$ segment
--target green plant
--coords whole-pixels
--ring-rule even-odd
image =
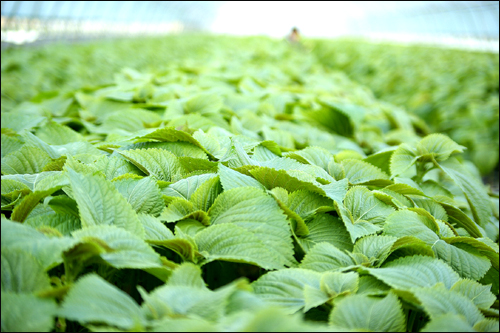
[[[370,87],[378,98],[403,107],[423,119],[433,132],[445,133],[459,143],[467,147],[466,155],[478,168],[483,175],[489,174],[498,166],[499,134],[499,76],[499,54],[467,51],[434,47],[412,46],[384,43],[379,44],[353,40],[325,41],[314,41],[314,52],[321,63],[328,67],[344,71],[350,78]]]
[[[390,104],[378,101],[363,87],[348,80],[343,74],[322,69],[312,55],[264,39],[205,39],[168,69],[147,72],[127,68],[115,74],[113,83],[41,94],[2,112],[2,331],[146,330],[151,331],[279,331],[372,330],[385,331],[498,331],[498,196],[485,190],[475,166],[461,158],[464,148],[443,134],[421,135],[419,119]],[[200,45],[211,45],[213,53],[198,52]]]

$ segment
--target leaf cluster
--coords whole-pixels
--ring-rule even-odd
[[[167,69],[148,72],[126,68],[116,73],[113,83],[51,94],[45,93],[2,113],[2,219],[1,223],[2,297],[2,331],[98,330],[129,331],[439,331],[498,331],[499,260],[498,255],[498,198],[485,189],[475,167],[460,158],[465,148],[441,133],[421,137],[412,117],[396,107],[377,101],[370,93],[341,74],[319,70],[311,55],[290,48],[285,43],[272,50],[268,41],[256,40],[253,49],[234,55],[223,38],[211,57],[192,46],[192,53]]]

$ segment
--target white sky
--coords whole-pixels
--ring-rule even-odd
[[[368,32],[374,32],[378,31],[396,33],[434,33],[463,34],[468,32],[498,36],[498,16],[494,20],[495,9],[491,3],[496,3],[496,15],[498,15],[498,3],[492,1],[226,1],[221,4],[210,30],[216,33],[238,35],[266,35],[274,37],[282,37],[288,34],[295,25],[303,35],[311,37],[335,37],[343,35],[364,35]]]
[[[276,37],[282,37],[289,33],[292,27],[296,26],[302,34],[309,36],[335,36],[345,34],[352,30],[353,20],[363,19],[364,12],[359,9],[360,4],[352,1],[332,1],[328,2],[322,1],[270,1],[262,2],[228,1],[221,5],[211,30],[217,33],[243,35],[266,35]]]

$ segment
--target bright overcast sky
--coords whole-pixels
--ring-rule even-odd
[[[356,2],[348,1],[341,1],[325,2],[321,1],[293,2],[277,1],[255,2],[228,1],[221,5],[211,30],[217,33],[244,35],[266,35],[277,37],[286,35],[296,25],[302,33],[308,36],[328,36],[345,34],[352,29],[353,19],[362,19],[363,11],[359,10]]]
[[[403,28],[405,32],[418,33],[441,33],[462,34],[483,29],[481,33],[498,36],[498,16],[495,21],[491,15],[495,10],[491,5],[492,1],[313,1],[229,1],[221,3],[210,30],[217,33],[243,35],[266,35],[276,37],[282,37],[289,33],[290,29],[296,26],[303,35],[313,37],[334,37],[342,35],[357,35],[376,30],[398,33]],[[484,11],[480,12],[480,6],[484,6]],[[479,12],[471,13],[471,8]],[[496,13],[498,13],[498,4],[496,4]]]

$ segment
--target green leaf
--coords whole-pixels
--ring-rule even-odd
[[[58,231],[63,235],[70,236],[73,231],[81,229],[81,223],[79,218],[73,215],[67,214],[53,214],[51,215],[40,215],[29,218],[24,221],[24,224],[38,229],[43,228],[44,226],[48,227],[53,228]]]
[[[449,290],[442,284],[438,284],[432,287],[415,289],[412,291],[415,296],[421,303],[426,313],[430,316],[431,320],[445,314],[462,315],[470,325],[473,325],[485,318],[471,300],[464,296],[454,291]]]
[[[443,283],[448,289],[459,280],[458,274],[451,269],[447,264],[440,260],[424,256],[412,256],[410,257],[403,257],[387,263],[380,268],[364,268],[373,276],[394,288],[404,290],[416,287],[431,287],[439,283]]]
[[[201,276],[202,272],[199,266],[187,262],[182,264],[177,268],[173,272],[169,278],[167,282],[169,286],[188,286],[202,289],[206,289],[205,283]]]
[[[440,220],[448,222],[448,217],[446,212],[444,208],[438,203],[433,200],[417,198],[413,198],[412,200],[418,208],[422,208],[429,212],[434,218]]]
[[[447,160],[451,154],[458,153],[462,153],[465,147],[459,145],[455,142],[445,135],[437,133],[427,136],[418,142],[416,147],[419,154],[425,158],[429,155],[433,157],[436,161],[441,162]]]
[[[410,211],[399,211],[392,214],[387,220],[384,230],[384,234],[398,237],[411,236],[421,239],[427,244],[431,246],[433,250],[440,259],[442,259],[452,266],[461,276],[477,280],[485,274],[491,265],[488,259],[473,249],[464,250],[460,248],[450,245],[440,239],[436,233],[427,227],[429,225],[428,221],[424,216],[418,215]]]
[[[148,134],[143,136],[135,137],[135,142],[177,142],[177,141],[190,143],[200,148],[212,158],[214,158],[214,156],[192,136],[188,133],[183,131],[177,130],[173,127],[167,127],[158,129]]]
[[[274,331],[286,332],[295,331],[307,332],[328,330],[328,326],[317,323],[303,320],[301,314],[293,315],[288,315],[286,312],[279,308],[271,306],[263,306],[254,312],[250,313],[249,312],[243,313],[230,319],[233,319],[224,327],[229,327],[229,331],[265,332]]]
[[[401,209],[410,207],[414,207],[414,203],[409,199],[403,195],[393,191],[385,189],[379,190],[373,190],[372,192],[375,197],[386,204],[391,206],[395,208]]]
[[[143,129],[145,123],[151,123],[158,122],[162,119],[155,113],[150,111],[138,109],[134,109],[129,107],[128,110],[123,110],[120,112],[115,112],[112,114],[107,115],[103,117],[102,125],[98,130],[105,132],[128,133],[133,133],[139,131]]]
[[[425,195],[429,197],[442,196],[453,198],[453,194],[447,189],[437,182],[432,180],[427,180],[421,183],[420,182],[420,186]]]
[[[277,158],[279,155],[281,158],[281,150],[277,144],[273,141],[264,141],[254,148],[252,158],[257,161],[259,162],[268,161]],[[269,149],[262,144],[263,143],[265,143],[269,145],[274,144],[275,146],[270,148],[274,150]]]
[[[293,192],[299,190],[307,190],[327,197],[340,202],[344,199],[345,194],[347,190],[347,181],[346,179],[325,185],[316,184],[312,183],[308,180],[301,180],[297,177],[301,172],[295,172],[293,176],[284,170],[276,170],[272,168],[264,167],[261,167],[250,170],[250,174],[268,189],[270,190],[276,187],[281,187],[285,189],[289,192]],[[309,175],[303,172],[302,172],[303,175]]]
[[[287,204],[289,208],[295,212],[304,219],[308,219],[318,212],[325,212],[334,210],[334,205],[332,200],[314,192],[299,190],[289,194]]]
[[[139,180],[135,179],[121,179],[112,183],[137,213],[145,213],[157,216],[162,212],[165,207],[164,201],[161,196],[160,190],[157,185],[156,182],[149,177],[144,178]]]
[[[22,147],[24,143],[21,139],[21,136],[18,135],[13,133],[12,135],[8,135],[3,133],[3,131],[2,130],[1,139],[1,156],[2,158],[11,153],[18,150]]]
[[[146,149],[153,148],[166,150],[178,157],[187,157],[185,156],[207,160],[208,158],[206,153],[202,149],[195,145],[191,143],[187,142],[145,142],[141,143],[137,143],[126,146],[120,150],[142,149]]]
[[[16,206],[12,212],[11,218],[13,221],[24,222],[24,221],[35,207],[39,204],[42,199],[50,195],[59,189],[54,187],[53,189],[45,191],[36,191],[29,194],[22,199],[20,203]]]
[[[143,173],[135,166],[120,155],[115,154],[108,157],[98,159],[95,164],[98,170],[102,171],[108,180],[111,180],[117,177],[121,176],[125,174],[131,174],[142,175]]]
[[[63,261],[61,253],[74,245],[76,241],[68,237],[50,237],[32,228],[16,222],[12,222],[6,219],[2,218],[1,227],[1,245],[12,250],[21,250],[30,253],[42,266],[46,270],[55,267]]]
[[[341,250],[352,250],[353,246],[351,239],[342,221],[337,217],[328,214],[318,213],[309,221],[306,224],[309,231],[308,235],[297,237],[297,240],[307,254],[317,243],[326,242],[331,244]]]
[[[85,163],[78,161],[76,158],[70,157],[69,158],[68,157],[64,166],[64,170],[71,169],[77,172],[78,173],[90,175],[96,174],[100,174],[103,175],[103,173],[99,170],[97,168],[94,163]]]
[[[320,283],[320,289],[331,297],[335,297],[345,295],[356,293],[358,289],[358,285],[359,279],[358,273],[354,272],[340,273],[342,272],[328,272],[322,275]]]
[[[397,239],[396,237],[384,236],[370,235],[357,240],[358,241],[354,244],[353,253],[361,253],[365,255],[373,264],[380,264],[388,257],[391,252],[393,246]]]
[[[387,174],[391,174],[390,167],[390,161],[392,156],[396,149],[392,148],[388,148],[387,150],[380,151],[370,155],[362,160],[365,162],[367,162],[373,165],[381,170],[385,173]]]
[[[346,177],[344,168],[342,164],[340,163],[336,163],[334,159],[333,159],[329,162],[327,171],[334,179],[338,181],[345,178]]]
[[[194,318],[184,317],[174,318],[166,317],[162,319],[152,322],[149,329],[153,332],[216,332],[219,330],[214,323],[208,321],[201,318]]]
[[[493,293],[498,296],[499,292],[499,271],[493,267],[491,267],[489,271],[486,274],[481,280],[480,282],[485,285],[490,284],[491,284]]]
[[[487,238],[480,238],[476,239],[471,237],[450,237],[448,238],[443,238],[443,240],[450,244],[454,245],[465,250],[473,250],[473,252],[477,252],[486,257],[489,258],[493,267],[498,270],[499,266],[498,262],[499,254],[498,245]]]
[[[143,240],[137,236],[125,230],[112,226],[97,226],[80,230],[73,233],[73,237],[82,243],[89,242],[95,242],[104,249],[97,255],[110,265],[119,269],[124,268],[149,269],[155,268],[168,270],[170,274],[169,269],[164,264],[159,255]],[[76,247],[65,253],[66,258],[74,259],[78,261],[79,252],[77,247]]]
[[[58,311],[58,315],[70,320],[76,321],[82,324],[97,323],[103,323],[127,330],[135,327],[140,329],[145,321],[138,305],[130,296],[125,293],[95,274],[88,274],[78,280],[70,290],[63,302],[61,307]]]
[[[438,316],[435,316],[420,332],[477,332],[467,321],[465,317],[461,315],[449,313]]]
[[[181,168],[176,156],[166,150],[155,148],[151,148],[147,149],[140,149],[121,151],[116,151],[126,158],[143,172],[154,177],[159,180],[170,181],[179,177]]]
[[[394,152],[392,156],[391,155],[390,166],[391,176],[394,177],[402,174],[410,168],[417,161],[419,157],[416,152],[412,147],[407,144],[401,144]]]
[[[173,285],[167,284],[157,288],[149,295],[142,293],[145,302],[142,308],[154,318],[177,317],[190,317],[195,316],[212,321],[218,321],[223,317],[228,299],[238,286],[237,282],[213,291],[206,288],[182,285]]]
[[[84,140],[82,135],[68,127],[53,121],[48,121],[45,125],[41,127],[36,131],[36,135],[42,140],[51,145],[62,145],[73,142],[82,141]]]
[[[381,296],[386,295],[391,288],[386,284],[372,276],[368,275],[364,275],[359,277],[357,294],[361,294],[369,296]]]
[[[394,294],[390,293],[382,299],[363,295],[353,295],[345,298],[336,303],[334,308],[329,317],[329,323],[345,330],[370,331],[393,332],[402,332],[406,331],[406,320],[400,303]]]
[[[193,203],[194,207],[205,212],[207,212],[214,202],[217,197],[222,191],[222,186],[219,177],[214,177],[209,179],[199,186],[191,196],[190,201]]]
[[[77,202],[83,228],[87,228],[91,226],[104,225],[114,225],[123,228],[140,237],[144,237],[144,230],[138,219],[136,214],[132,207],[113,185],[103,177],[96,175],[86,175],[80,174],[71,169],[68,169],[68,175],[73,191],[74,198]]]
[[[486,318],[476,323],[473,327],[475,331],[482,332],[498,332],[499,330],[499,321],[492,318]]]
[[[205,225],[210,225],[210,218],[205,211],[200,210],[195,207],[192,203],[184,199],[180,198],[174,198],[170,203],[167,208],[163,211],[159,217],[160,220],[165,221],[170,223],[175,222],[186,219],[194,219],[199,221]]]
[[[303,311],[306,312],[314,308],[316,308],[325,303],[329,301],[330,298],[328,294],[321,290],[310,286],[306,285],[303,292],[304,293],[304,297],[305,305]]]
[[[483,185],[476,181],[465,168],[465,167],[458,162],[454,157],[445,162],[438,164],[441,169],[458,185],[465,195],[469,204],[476,223],[483,226],[487,224],[491,216],[491,209],[488,203],[489,200],[486,192],[483,188]]]
[[[26,148],[27,147],[34,147],[38,148],[42,150],[50,156],[51,158],[56,159],[62,156],[57,151],[54,147],[48,144],[41,140],[33,134],[30,132],[23,132],[22,135],[22,139],[24,140]]]
[[[185,219],[187,220],[179,221],[176,225],[176,229],[178,229],[182,230],[183,234],[193,237],[200,231],[205,229],[206,227],[198,221],[193,219]]]
[[[317,243],[305,256],[300,265],[301,268],[308,269],[320,272],[329,271],[335,271],[350,266],[355,265],[353,258],[333,245],[325,242]]]
[[[173,239],[174,237],[173,233],[158,219],[153,216],[145,214],[138,214],[138,217],[145,231],[145,239],[148,241],[152,240],[155,241],[161,241],[167,239]]]
[[[227,136],[220,140],[213,136],[204,132],[200,129],[193,133],[193,138],[197,140],[205,149],[205,150],[210,152],[210,154],[218,159],[222,157],[225,152],[224,146],[231,141]]]
[[[336,210],[340,216],[346,228],[350,235],[352,243],[353,243],[359,238],[376,233],[382,229],[378,226],[366,221],[359,221],[356,223],[354,223],[354,219],[350,211],[341,204],[335,202],[335,206]]]
[[[345,225],[351,236],[351,239],[354,243],[358,238],[375,233],[380,230],[380,227],[376,225],[382,223],[389,214],[395,210],[376,198],[369,190],[363,187],[358,186],[350,189],[345,196],[344,205],[335,202],[336,209]]]
[[[363,187],[357,186],[350,189],[347,193],[344,201],[345,207],[351,212],[354,224],[361,222],[369,222],[375,224],[379,224],[385,221],[390,214],[394,212],[393,208],[385,204],[379,200],[367,189]]]
[[[35,116],[31,114],[20,112],[1,112],[1,123],[2,128],[9,128],[17,132],[19,132],[25,129],[30,129],[36,126],[46,119],[45,117]]]
[[[342,165],[345,171],[345,176],[349,181],[350,184],[357,185],[365,185],[386,186],[392,184],[392,181],[389,180],[389,176],[384,172],[375,166],[367,162],[359,160],[350,159],[342,160]]]
[[[271,237],[260,237],[246,229],[237,225],[227,223],[218,225],[211,226],[197,233],[194,238],[198,248],[199,252],[205,256],[204,264],[212,261],[219,260],[234,262],[241,262],[256,265],[266,269],[279,269],[284,267],[284,260],[283,255],[275,250],[276,245],[269,245],[269,239],[274,239]]]
[[[19,294],[2,290],[1,297],[1,302],[3,306],[1,308],[1,330],[4,332],[48,332],[52,330],[54,326],[54,317],[56,316],[57,306],[55,301],[51,299],[42,299],[30,294]]]
[[[109,100],[99,97],[88,95],[81,92],[75,93],[75,98],[82,108],[89,112],[92,116],[98,118],[99,122],[103,120],[106,116],[115,112],[125,111],[129,111],[128,105],[124,103]]]
[[[192,97],[185,103],[184,108],[185,113],[198,113],[202,114],[211,113],[215,113],[219,111],[223,105],[222,99],[218,96],[214,94],[199,94]]]
[[[3,196],[16,197],[19,193],[23,193],[27,194],[31,192],[31,190],[27,185],[20,181],[13,179],[9,179],[8,177],[10,176],[2,176],[1,187],[1,193]]]
[[[414,212],[406,210],[402,210],[393,213],[388,217],[384,227],[384,234],[397,237],[410,236],[418,238],[422,240],[429,245],[432,245],[439,240],[438,236],[430,227],[436,228],[436,226],[429,224],[426,218]]]
[[[320,192],[316,191],[318,193],[324,195],[329,198],[336,202],[342,202],[346,196],[348,183],[347,179],[342,179],[342,180],[330,183],[331,184],[323,185],[319,186],[319,187],[321,191]]]
[[[280,187],[285,189],[289,192],[291,192],[302,189],[306,189],[315,192],[319,191],[313,184],[307,181],[302,181],[297,178],[290,175],[284,170],[276,170],[272,168],[264,167],[258,167],[260,168],[255,168],[249,171],[252,176],[263,185],[268,189],[271,190],[276,187]]]
[[[255,293],[260,297],[272,304],[284,308],[286,312],[292,314],[302,309],[306,304],[304,288],[308,286],[320,291],[320,284],[321,274],[310,270],[298,268],[291,268],[289,269],[269,272],[262,276],[252,284]]]
[[[13,197],[11,198],[3,196],[1,198],[1,210],[4,211],[12,210],[20,201],[22,197],[22,194],[20,193],[16,196],[18,197]]]
[[[218,166],[218,162],[213,162],[203,159],[188,157],[179,157],[178,160],[181,166],[185,173],[185,174],[189,174],[198,171],[205,173],[213,173],[217,172]]]
[[[61,171],[63,168],[67,159],[67,157],[65,156],[61,156],[60,158],[56,159],[49,163],[44,166],[43,171]]]
[[[213,225],[231,223],[244,228],[250,231],[255,235],[270,249],[280,257],[280,262],[285,265],[290,265],[294,262],[292,246],[291,232],[285,215],[284,215],[274,199],[259,189],[251,187],[241,187],[226,191],[219,195],[210,209],[209,214]]]
[[[245,187],[249,186],[254,187],[261,189],[265,189],[263,185],[253,178],[233,170],[225,166],[221,163],[219,163],[219,167],[218,172],[222,186],[225,191],[235,188],[240,187]]]
[[[206,173],[208,174],[197,175],[185,178],[178,181],[170,185],[166,188],[162,189],[162,193],[168,196],[184,198],[184,199],[189,200],[194,192],[205,182],[212,178],[216,177],[216,174],[210,173]]]
[[[1,163],[2,174],[10,175],[15,174],[34,174],[42,172],[45,166],[52,161],[51,157],[46,152],[39,148],[30,146],[24,146],[21,148],[13,152],[2,158]]]
[[[295,149],[295,145],[293,137],[290,132],[278,129],[271,129],[266,126],[264,126],[262,130],[264,136],[264,140],[273,141],[277,143],[279,147],[281,147],[286,150],[291,149]],[[232,118],[232,123],[236,122],[236,118]],[[248,133],[243,132],[242,134],[249,136]]]
[[[308,181],[314,184],[317,183],[317,179],[321,177],[323,185],[326,182],[333,182],[334,180],[325,170],[318,166],[314,165],[300,163],[288,157],[283,158],[276,158],[268,161],[260,162],[261,166],[266,167],[272,168],[276,170],[285,170],[291,175],[299,179],[304,181]]]
[[[35,191],[25,196],[22,200],[14,209],[10,218],[15,221],[22,222],[28,217],[35,207],[39,204],[40,200],[48,196],[61,189],[66,184],[66,180],[62,177],[62,174],[52,175],[41,180],[37,186]]]
[[[484,276],[491,266],[490,260],[483,256],[473,249],[469,249],[465,250],[449,244],[442,240],[438,240],[432,247],[437,256],[445,261],[464,278],[469,278],[474,280],[478,280]]]
[[[396,176],[395,181],[398,183],[385,187],[385,189],[390,190],[403,195],[424,196],[426,195],[421,191],[416,183],[414,183],[411,179],[401,178],[397,178]],[[406,183],[402,182],[404,181],[408,182]]]
[[[331,104],[324,104],[320,110],[309,112],[305,114],[314,124],[316,124],[342,136],[351,137],[353,136],[354,129],[354,125],[348,111],[344,111],[344,107],[342,105],[330,103]]]
[[[449,218],[449,222],[455,224],[460,227],[464,228],[471,236],[476,237],[481,237],[483,236],[476,223],[468,216],[458,208],[448,204],[441,201],[438,201],[441,206],[445,209],[447,214]]]
[[[212,127],[219,125],[210,119],[210,117],[215,118],[219,118],[220,121],[219,115],[209,114],[202,116],[198,114],[189,114],[187,115],[183,115],[176,117],[168,122],[168,126],[178,128],[182,130],[191,129],[200,129],[208,131]],[[228,126],[224,121],[223,125]]]
[[[309,234],[309,230],[301,216],[300,216],[289,208],[287,207],[288,199],[288,192],[282,188],[277,187],[267,193],[271,194],[274,198],[279,206],[288,217],[293,231],[295,235],[302,236],[306,236]]]
[[[30,254],[20,249],[15,249],[4,247],[2,247],[1,254],[1,288],[2,292],[27,293],[35,293],[35,292],[50,288],[50,283],[49,278],[44,269],[36,259]]]
[[[455,283],[450,290],[451,290],[465,296],[469,299],[480,309],[487,309],[492,306],[496,299],[495,295],[490,291],[492,286],[486,286],[479,283],[475,281],[466,279],[462,279]]]
[[[227,162],[229,167],[234,168],[240,167],[248,165],[259,165],[259,163],[248,156],[242,145],[236,140],[233,138],[231,138],[231,144],[225,154],[219,160],[219,162]]]
[[[432,257],[434,258],[435,254],[430,245],[418,238],[411,236],[403,236],[398,239],[393,245],[390,252],[391,252],[390,258],[394,258],[407,256],[420,255]]]
[[[70,215],[78,218],[79,214],[76,201],[73,199],[65,195],[56,195],[44,200],[44,204],[49,205],[57,214]]]
[[[288,153],[283,156],[290,158],[292,158],[302,163],[308,163],[306,164],[316,165],[328,171],[328,164],[333,158],[332,154],[323,148],[319,147],[310,146],[298,151]]]

